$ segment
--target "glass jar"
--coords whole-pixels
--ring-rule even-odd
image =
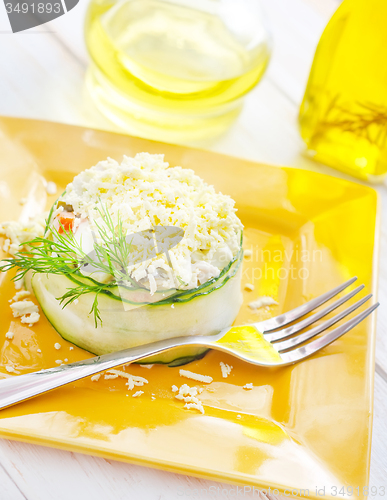
[[[266,69],[270,55],[270,42],[258,0],[92,0],[87,11],[85,30],[86,41],[91,61],[86,80],[86,85],[93,102],[102,113],[124,131],[145,137],[172,142],[196,142],[220,135],[229,127],[241,110],[243,96],[257,84]]]

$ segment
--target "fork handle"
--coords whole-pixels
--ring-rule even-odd
[[[162,340],[152,343],[134,347],[121,351],[107,354],[91,358],[81,361],[18,376],[12,376],[8,378],[0,380],[0,409],[5,408],[62,386],[123,364],[129,363],[184,345],[206,345],[205,337],[191,336],[174,338]]]

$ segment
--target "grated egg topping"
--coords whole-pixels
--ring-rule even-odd
[[[242,224],[236,214],[235,202],[228,196],[216,191],[213,186],[207,184],[191,170],[180,167],[170,167],[164,160],[164,155],[141,153],[132,158],[125,155],[121,164],[110,158],[82,172],[75,177],[59,200],[61,204],[53,213],[54,218],[67,206],[71,206],[76,217],[73,232],[82,245],[82,249],[91,249],[93,242],[90,229],[93,225],[102,223],[101,217],[95,210],[97,203],[104,203],[115,225],[120,220],[127,236],[159,226],[177,226],[185,232],[182,240],[168,252],[135,264],[128,269],[132,278],[148,288],[153,293],[158,289],[176,288],[191,289],[219,275],[221,270],[236,256],[240,248]],[[96,280],[106,282],[113,277],[100,274]],[[178,284],[171,276],[171,266],[174,273],[179,279]]]

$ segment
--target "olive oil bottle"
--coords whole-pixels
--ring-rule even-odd
[[[94,103],[102,113],[123,130],[136,135],[172,142],[194,142],[221,134],[233,121],[241,110],[242,98],[261,78],[269,61],[270,51],[269,39],[259,7],[259,0],[237,2],[225,0],[92,0],[87,11],[85,30],[86,41],[91,60],[86,82],[87,88]]]
[[[307,145],[309,152],[315,159],[359,178],[371,181],[381,181],[387,172],[387,0],[344,0],[332,18],[324,31],[317,48],[303,101],[300,109],[299,120],[301,134]]]

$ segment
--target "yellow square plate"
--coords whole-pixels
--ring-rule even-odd
[[[215,351],[188,366],[190,370],[212,376],[214,380],[201,394],[206,414],[184,409],[182,402],[175,399],[170,387],[188,381],[179,377],[179,369],[156,365],[149,369],[132,365],[130,372],[148,378],[141,398],[131,398],[123,379],[78,382],[0,412],[0,434],[4,437],[86,453],[226,482],[272,489],[305,489],[304,498],[322,498],[315,490],[325,487],[326,498],[338,498],[342,487],[359,487],[359,499],[368,480],[372,416],[375,322],[374,315],[319,354],[297,365],[273,371],[256,367]],[[355,275],[366,285],[365,293],[374,292],[376,263],[374,253],[377,206],[376,192],[368,187],[307,171],[263,165],[204,151],[169,145],[111,133],[39,121],[4,118],[0,121],[0,220],[18,219],[53,203],[55,196],[47,197],[42,178],[56,182],[60,190],[80,171],[109,156],[117,159],[140,152],[163,153],[170,164],[191,168],[208,182],[234,198],[245,227],[244,247],[252,250],[252,256],[244,261],[243,281],[255,284],[254,292],[244,291],[244,302],[236,323],[257,321],[290,309],[328,290]],[[5,370],[6,363],[13,363],[18,374],[54,366],[57,359],[79,360],[91,355],[63,341],[43,317],[32,329],[12,317],[8,302],[15,292],[8,276],[2,275],[0,291],[1,321],[0,344],[0,373],[2,377],[13,376]],[[246,304],[261,295],[272,295],[280,304],[253,314]],[[230,376],[222,379],[220,361],[234,366]],[[16,334],[13,341],[4,340],[9,328]],[[253,383],[253,391],[242,389],[246,383]],[[62,346],[59,352],[53,347],[59,340]],[[29,198],[25,206],[19,203],[20,198]]]

